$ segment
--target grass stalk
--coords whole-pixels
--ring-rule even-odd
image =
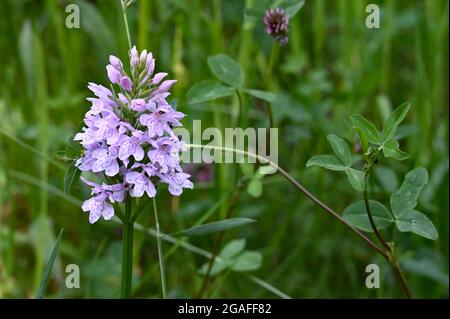
[[[47,82],[45,68],[44,53],[40,35],[34,32],[33,43],[33,47],[35,55],[35,86],[34,90],[35,96],[35,107],[39,130],[38,141],[38,149],[41,154],[48,154],[49,148],[49,127],[47,89],[46,84]],[[39,234],[40,242],[37,254],[37,259],[35,271],[36,286],[39,284],[45,261],[46,248],[46,244],[45,240],[46,236],[46,230],[44,221],[39,225]],[[46,217],[48,213],[48,192],[41,189],[39,199],[39,218],[42,222]],[[39,161],[39,179],[45,183],[48,183],[48,163],[45,161]]]
[[[154,215],[155,221],[157,245],[159,262],[160,272],[162,290],[163,298],[165,299],[167,298],[166,287],[166,280],[165,273],[164,258],[162,245],[161,240],[161,235],[159,221],[157,207],[156,203],[156,199],[154,197],[152,198],[153,204]]]

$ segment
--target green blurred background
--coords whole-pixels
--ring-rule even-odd
[[[430,180],[420,199],[419,206],[433,221],[439,232],[439,239],[435,242],[406,233],[398,235],[400,259],[415,296],[426,298],[448,297],[449,214],[448,179],[448,0],[355,1],[307,0],[302,10],[291,20],[288,44],[281,48],[270,80],[277,95],[273,108],[276,125],[279,129],[279,163],[321,199],[339,212],[361,196],[350,189],[345,176],[318,169],[305,169],[305,163],[311,156],[330,152],[326,134],[338,133],[350,142],[356,142],[348,118],[352,113],[361,113],[379,126],[393,108],[405,101],[412,101],[412,110],[401,128],[402,148],[413,156],[401,164],[383,159],[377,166],[372,197],[388,204],[390,194],[398,188],[406,171],[421,165],[429,170]],[[107,83],[105,67],[109,53],[126,60],[128,47],[119,1],[55,1],[6,0],[0,2],[0,226],[0,298],[34,297],[47,260],[60,229],[66,229],[46,297],[69,298],[118,297],[120,285],[121,227],[117,222],[100,222],[90,226],[87,215],[80,210],[80,202],[90,195],[80,183],[70,195],[63,192],[63,176],[67,164],[57,154],[64,149],[89,106],[87,82]],[[385,298],[402,296],[388,265],[353,234],[318,208],[279,176],[264,177],[263,196],[255,197],[241,191],[233,215],[255,218],[258,223],[226,232],[225,243],[236,238],[246,238],[247,249],[262,253],[261,268],[251,272],[224,272],[214,277],[204,297],[278,298],[286,295],[296,298]],[[172,91],[178,108],[188,115],[183,122],[189,128],[193,119],[202,119],[202,126],[232,127],[237,103],[235,99],[195,105],[186,103],[186,92],[196,82],[213,77],[206,62],[207,56],[224,52],[235,58],[244,69],[246,86],[266,90],[268,61],[273,40],[264,32],[261,22],[244,19],[244,9],[257,0],[139,0],[128,9],[132,41],[141,49],[152,51],[157,60],[157,70],[165,71],[178,80]],[[229,175],[235,169],[223,163],[201,169],[212,170],[213,178],[208,181],[194,173],[195,189],[184,193],[179,199],[171,198],[166,191],[158,193],[161,228],[164,233],[172,233],[191,226],[214,207],[209,220],[222,219],[234,187]],[[198,270],[207,260],[207,252],[212,252],[217,235],[188,239],[190,245],[178,246],[165,242],[167,282],[170,297],[195,297],[204,281]],[[155,298],[161,295],[153,216],[150,212],[141,215],[135,241],[134,297]],[[243,102],[250,111],[250,127],[267,126],[264,103],[245,96]],[[370,290],[365,287],[365,266],[374,262],[381,266],[381,288]],[[367,14],[364,9],[371,2],[381,7],[381,29],[367,29],[364,24]],[[69,2],[79,4],[81,16],[81,29],[65,28],[66,6]],[[69,264],[80,265],[81,289],[66,289],[64,268]]]

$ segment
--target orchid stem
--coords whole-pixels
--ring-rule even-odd
[[[121,293],[121,298],[126,299],[130,297],[131,290],[132,284],[132,275],[133,253],[134,226],[134,222],[131,218],[131,213],[132,207],[131,203],[131,199],[128,195],[125,202],[125,214],[123,222],[123,233],[122,240],[123,244],[122,255],[122,270]]]

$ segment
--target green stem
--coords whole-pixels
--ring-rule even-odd
[[[374,221],[373,217],[369,203],[367,185],[370,174],[370,172],[371,164],[366,172],[364,179],[364,199],[366,210],[372,230],[374,231],[375,235],[380,242],[385,248],[387,252],[385,256],[384,256],[391,265],[395,276],[406,296],[410,299],[412,296],[410,289],[408,285],[405,277],[401,269],[397,259],[396,252],[394,248],[394,243],[388,243],[383,237],[379,231]]]
[[[131,50],[132,47],[130,33],[127,19],[126,10],[127,9],[125,1],[121,0],[121,5],[123,16],[125,26],[127,37],[129,49]]]
[[[369,220],[371,226],[377,238],[380,242],[386,249],[389,252],[391,249],[390,245],[386,242],[378,230],[374,221],[373,217],[369,203],[367,187],[368,177],[369,179],[369,175],[367,172],[364,179],[364,199],[366,210]]]
[[[161,281],[163,298],[165,299],[167,298],[166,289],[166,281],[165,274],[164,259],[161,241],[161,236],[159,222],[157,208],[156,201],[154,197],[153,199],[154,217],[155,218],[157,243],[158,255],[159,260],[160,272]]]
[[[244,127],[242,122],[244,109],[243,110],[244,104],[243,106],[242,98],[241,94],[239,90],[236,90],[236,92],[238,103],[238,112],[236,122],[235,122],[237,126]],[[238,183],[239,178],[240,174],[240,167],[238,163],[235,163],[234,166],[234,179],[235,183]]]
[[[268,66],[266,78],[267,84],[267,90],[270,91],[273,89],[273,69],[275,64],[278,59],[279,46],[278,43],[274,42],[271,52]],[[274,127],[274,122],[273,115],[272,106],[270,102],[268,102],[267,105],[267,111],[269,119],[269,127]]]
[[[243,105],[242,98],[241,94],[239,90],[236,90],[236,94],[238,99],[238,113],[237,120],[236,122],[240,125],[242,125],[245,110]]]
[[[410,289],[407,283],[406,278],[400,267],[395,253],[393,253],[390,261],[393,271],[403,290],[408,299],[412,299],[412,294]]]
[[[121,298],[125,299],[130,297],[132,282],[132,275],[133,253],[134,226],[134,222],[131,218],[131,198],[127,196],[125,204],[125,214],[123,224],[123,235],[122,240],[123,244],[122,259],[122,271],[121,294]]]
[[[272,82],[273,76],[273,69],[275,64],[278,59],[279,46],[277,42],[274,42],[272,47],[270,56],[269,61],[267,73],[267,89],[270,91],[273,87],[273,80]]]

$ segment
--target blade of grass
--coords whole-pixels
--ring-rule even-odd
[[[47,107],[48,103],[47,94],[47,89],[46,85],[47,81],[44,58],[44,49],[39,34],[34,33],[33,40],[33,49],[35,62],[33,66],[34,68],[35,80],[34,84],[35,88],[35,95],[31,101],[35,106],[35,116],[37,117],[39,132],[37,143],[40,153],[44,154],[48,154],[49,146],[49,119]],[[42,272],[45,256],[45,247],[42,243],[38,248],[36,253],[35,282],[37,286],[39,281],[39,277]],[[41,189],[39,196],[39,209],[37,214],[41,217],[47,215],[48,205],[48,193]],[[39,161],[39,177],[42,182],[46,183],[48,180],[48,163],[45,161]],[[45,230],[42,228],[40,237],[43,239],[45,235]],[[40,244],[45,241],[40,240]]]
[[[46,287],[47,287],[50,277],[54,262],[59,251],[59,247],[63,233],[64,229],[62,228],[58,236],[56,241],[49,259],[45,268],[45,270],[43,276],[36,294],[36,299],[42,299],[44,296]]]

